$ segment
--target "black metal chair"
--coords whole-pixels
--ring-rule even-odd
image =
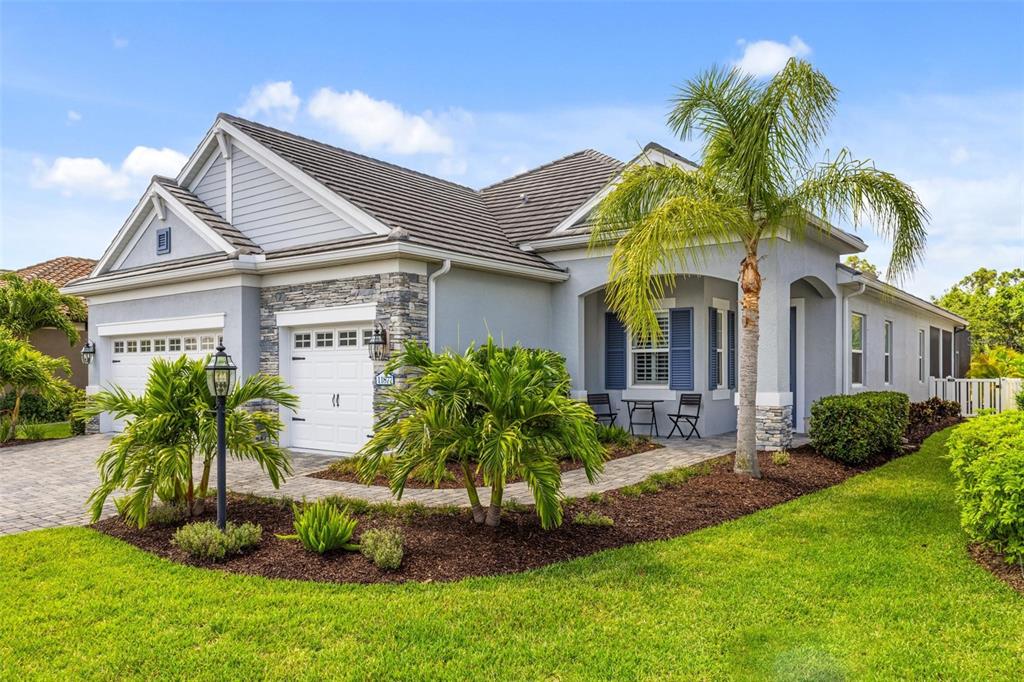
[[[676,413],[667,415],[673,426],[668,436],[670,439],[676,430],[683,438],[682,423],[689,426],[689,433],[684,436],[687,441],[695,434],[699,440],[701,436],[697,428],[697,425],[700,414],[702,403],[702,394],[698,393],[684,393],[679,395],[679,401]],[[684,407],[689,408],[696,407],[696,412],[683,412]]]
[[[617,417],[618,412],[611,409],[609,394],[605,393],[587,393],[587,401],[594,411],[596,420],[601,423],[605,423],[609,426],[614,425]],[[596,408],[604,406],[605,412],[599,412]]]

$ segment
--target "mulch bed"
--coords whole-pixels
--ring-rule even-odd
[[[997,577],[1005,582],[1018,592],[1024,594],[1024,567],[1007,563],[1003,555],[991,549],[979,544],[973,544],[968,547],[968,552],[974,561]]]
[[[447,467],[451,480],[442,480],[436,486],[431,482],[422,480],[413,476],[408,479],[406,488],[415,489],[448,489],[463,488],[463,473],[460,467],[450,463]],[[638,439],[627,446],[614,446],[608,449],[607,461],[621,458],[661,448],[661,445],[647,440]],[[315,478],[363,484],[355,473],[329,468],[306,475]],[[576,460],[569,459],[559,462],[562,473],[582,468],[582,463]],[[370,485],[389,487],[389,480],[386,475],[379,473]],[[478,475],[476,480],[478,487],[485,485],[482,476]],[[508,479],[508,483],[520,482],[520,477],[513,476]]]
[[[0,448],[16,447],[17,446],[46,441],[48,439],[18,439],[2,442],[0,442]]]
[[[474,525],[468,510],[412,513],[399,518],[377,510],[360,516],[356,535],[370,528],[399,526],[405,535],[405,558],[399,570],[391,572],[380,570],[356,552],[342,552],[321,557],[304,551],[299,542],[278,540],[274,534],[292,532],[292,511],[279,503],[234,496],[229,503],[229,520],[258,522],[263,528],[263,540],[254,551],[216,564],[193,560],[170,543],[174,527],[151,527],[141,531],[114,518],[101,521],[94,528],[172,561],[236,573],[315,581],[367,583],[417,581],[452,581],[468,577],[514,573],[638,542],[667,539],[728,521],[839,483],[869,467],[848,467],[820,456],[806,447],[792,450],[789,465],[775,465],[768,453],[759,456],[763,478],[757,481],[732,474],[730,457],[712,461],[709,473],[690,479],[679,485],[635,498],[618,492],[606,493],[599,503],[581,499],[566,505],[564,525],[551,531],[542,530],[532,510],[505,511],[500,528]],[[580,512],[593,512],[613,518],[614,526],[602,527],[573,524],[573,516]],[[203,519],[212,519],[215,513],[209,504]]]

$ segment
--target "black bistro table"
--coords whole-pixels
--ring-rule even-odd
[[[656,419],[655,408],[656,404],[664,402],[664,400],[658,399],[623,399],[622,402],[626,403],[629,421],[630,434],[635,436],[634,426],[647,426],[649,431],[648,436],[660,436]],[[634,416],[638,412],[649,414],[650,421],[643,422],[635,421]]]

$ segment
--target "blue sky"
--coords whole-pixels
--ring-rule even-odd
[[[904,287],[921,295],[936,294],[976,267],[1024,268],[1024,3],[796,4],[374,4],[5,4],[0,5],[0,181],[0,267],[18,267],[59,255],[98,256],[125,219],[152,172],[174,174],[221,110],[239,114],[476,187],[587,146],[625,160],[651,139],[696,157],[696,143],[674,140],[663,124],[673,87],[712,64],[736,64],[755,73],[769,73],[787,54],[799,54],[820,67],[842,92],[828,148],[843,146],[912,182],[933,214],[926,263]],[[884,265],[888,250],[864,225],[871,260]]]

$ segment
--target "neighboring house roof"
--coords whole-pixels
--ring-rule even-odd
[[[487,206],[515,243],[544,236],[615,178],[625,166],[622,162],[594,150],[588,149],[574,153],[484,188],[480,192]]]
[[[165,189],[222,238],[241,253],[254,254],[263,253],[263,250],[248,237],[221,217],[204,202],[187,189],[179,186],[175,180],[161,176],[154,176],[153,181]]]
[[[555,269],[553,265],[535,254],[524,252],[514,245],[485,204],[481,194],[470,188],[227,114],[219,116],[342,197],[394,230],[401,229],[408,241],[523,265]],[[349,242],[341,241],[311,247],[323,250],[345,248]]]
[[[97,261],[89,258],[62,256],[20,269],[14,272],[24,279],[43,279],[61,287],[73,280],[88,276]]]

